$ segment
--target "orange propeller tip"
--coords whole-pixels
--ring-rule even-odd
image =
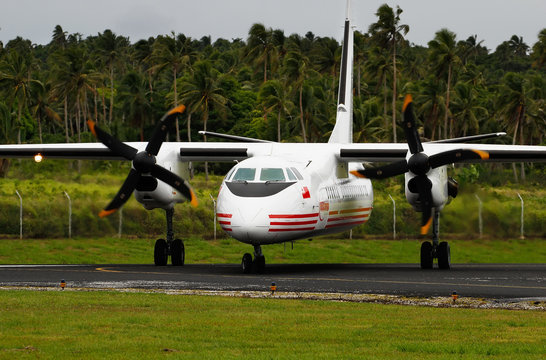
[[[351,174],[357,177],[363,178],[367,178],[365,176],[360,173],[356,170],[352,170],[354,171],[350,171]]]
[[[97,215],[101,218],[105,218],[104,217],[108,216],[117,211],[117,209],[112,209],[110,210],[103,210]]]
[[[489,158],[489,152],[480,150],[471,150],[474,152],[479,155],[482,160],[488,160]]]
[[[168,115],[179,114],[183,113],[185,111],[186,107],[184,105],[180,105],[174,108],[169,111]]]
[[[198,201],[196,196],[194,192],[192,190],[191,192],[191,198],[190,203],[193,207],[197,207],[198,205]]]
[[[430,217],[426,224],[421,227],[421,235],[425,235],[427,234],[432,223],[432,217]]]
[[[87,119],[87,122],[88,126],[95,137],[97,136],[95,128],[95,122],[89,119],[88,121]]]
[[[403,107],[403,111],[405,111],[408,105],[413,101],[412,96],[411,94],[407,94],[405,97]]]

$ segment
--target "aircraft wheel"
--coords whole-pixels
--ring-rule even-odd
[[[168,258],[167,249],[167,244],[165,240],[163,239],[158,239],[155,244],[154,251],[154,262],[156,266],[163,266],[167,265]]]
[[[265,256],[257,256],[254,262],[255,269],[256,273],[258,273],[260,274],[264,272],[265,268]]]
[[[433,267],[433,250],[432,243],[427,241],[422,243],[421,247],[420,256],[420,260],[421,268],[424,269],[432,269]]]
[[[245,274],[251,273],[253,265],[252,256],[251,254],[247,253],[246,252],[243,256],[241,266],[242,264],[242,269]]]
[[[173,266],[182,266],[184,265],[185,257],[185,251],[183,242],[179,239],[175,239],[171,244],[171,262]]]
[[[448,243],[449,242],[440,242],[440,243],[437,250],[438,262],[438,267],[441,269],[450,269],[450,247]]]

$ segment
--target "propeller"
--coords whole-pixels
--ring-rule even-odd
[[[361,170],[350,171],[354,175],[360,177],[372,179],[382,179],[410,172],[415,175],[408,183],[409,192],[418,193],[421,204],[422,211],[421,234],[425,235],[428,231],[432,222],[432,209],[433,201],[431,189],[432,189],[432,181],[427,177],[427,173],[432,169],[453,163],[476,159],[489,159],[489,153],[484,151],[472,149],[454,149],[432,155],[428,155],[424,152],[417,129],[413,112],[413,105],[412,96],[408,94],[405,98],[403,108],[403,126],[409,149],[411,155],[409,158],[379,167]]]
[[[192,206],[197,206],[197,198],[187,182],[175,174],[164,168],[156,163],[156,157],[166,136],[168,130],[178,115],[184,112],[186,106],[182,105],[174,108],[164,115],[154,130],[153,134],[144,151],[138,152],[138,150],[120,141],[103,130],[98,127],[93,121],[89,120],[87,122],[91,131],[97,139],[111,150],[115,154],[132,161],[132,167],[128,175],[120,189],[113,199],[106,208],[99,213],[99,217],[104,217],[113,213],[121,207],[129,198],[136,187],[143,174],[149,174],[155,178],[160,180],[176,189],[187,199],[191,202]]]

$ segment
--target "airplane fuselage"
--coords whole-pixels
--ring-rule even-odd
[[[218,193],[217,212],[218,221],[226,233],[239,241],[255,245],[277,243],[345,231],[368,221],[373,205],[373,193],[371,181],[348,175],[347,163],[340,163],[331,152],[309,156],[302,156],[298,159],[269,156],[251,158],[238,163],[226,176]],[[361,166],[360,164],[349,164],[351,168]]]

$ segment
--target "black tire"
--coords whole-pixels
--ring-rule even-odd
[[[154,251],[154,262],[156,266],[163,266],[167,265],[168,258],[167,249],[167,244],[165,240],[163,239],[158,239],[155,244]]]
[[[255,262],[254,260],[254,265],[256,273],[261,274],[265,271],[265,258],[262,254],[262,256],[256,257]]]
[[[420,261],[421,269],[432,269],[433,267],[433,247],[431,242],[426,241],[422,243],[421,247],[420,256]]]
[[[440,242],[440,243],[437,250],[438,262],[438,267],[441,269],[450,269],[450,247],[448,243],[449,242]]]
[[[173,266],[183,266],[185,261],[185,251],[183,242],[179,239],[175,239],[171,244],[171,262]]]
[[[242,258],[242,264],[241,262],[243,273],[248,274],[252,272],[253,266],[252,255],[248,253],[245,253]]]

